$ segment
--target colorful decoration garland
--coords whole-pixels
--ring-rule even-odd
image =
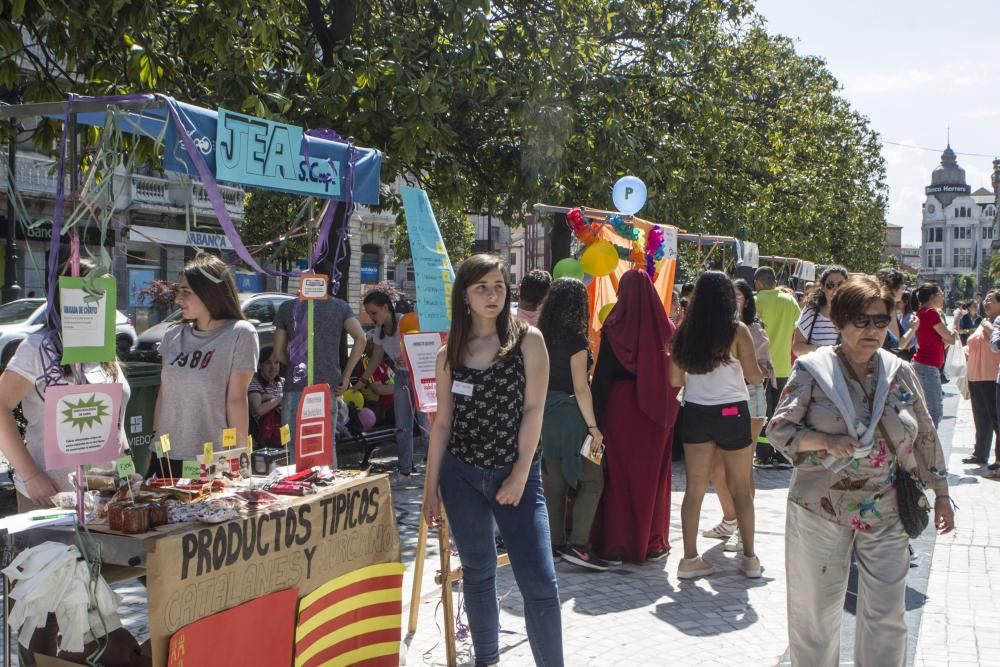
[[[656,264],[665,257],[665,241],[662,229],[655,225],[646,233],[635,225],[625,222],[622,216],[617,214],[608,217],[607,222],[618,236],[630,241],[631,249],[627,251],[614,245],[621,258],[632,262],[635,266],[644,268],[652,280],[656,280]],[[597,222],[589,223],[580,208],[567,212],[568,223],[575,236],[587,247],[600,240],[598,232],[604,223]]]

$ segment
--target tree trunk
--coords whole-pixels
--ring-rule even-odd
[[[557,262],[570,256],[572,233],[564,213],[557,213],[553,215],[551,223],[548,230],[551,253],[551,266],[547,268],[551,271]]]

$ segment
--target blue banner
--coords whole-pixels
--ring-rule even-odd
[[[451,302],[454,279],[454,271],[445,247],[426,192],[418,188],[403,186],[401,190],[417,288],[417,310],[422,332],[447,332],[450,328]]]
[[[178,102],[179,115],[210,170],[219,181],[244,184],[295,193],[343,200],[343,188],[338,186],[335,194],[333,184],[322,181],[324,174],[335,169],[339,177],[349,157],[349,150],[346,144],[304,135],[302,128],[269,121],[224,110],[215,111]],[[375,204],[379,202],[380,173],[382,156],[377,150],[356,147],[357,155],[355,166],[353,194],[356,203]],[[186,173],[196,177],[196,172],[173,125],[168,123],[164,139],[164,169]],[[248,162],[242,167],[218,160],[220,139],[227,140],[231,137],[235,144],[226,151],[243,150],[243,158]],[[229,130],[224,125],[220,133],[220,118],[228,114],[232,120]],[[302,142],[303,136],[308,148],[309,164],[305,165]],[[229,152],[226,159],[239,159],[236,153]],[[250,173],[246,180],[242,180],[241,171]]]

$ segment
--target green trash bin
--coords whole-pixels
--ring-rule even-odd
[[[148,469],[154,450],[152,441],[155,406],[160,385],[161,367],[159,363],[136,361],[122,362],[126,378],[131,388],[131,395],[125,410],[125,430],[137,472],[144,475]]]

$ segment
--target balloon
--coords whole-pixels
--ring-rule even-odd
[[[352,404],[359,410],[364,407],[364,397],[360,391],[352,388],[345,391],[342,398],[347,403]]]
[[[580,263],[584,271],[594,276],[606,276],[613,272],[619,261],[619,255],[613,244],[605,240],[599,240],[586,248],[581,256]]]
[[[615,306],[617,302],[609,302],[600,309],[598,313],[598,317],[599,321],[603,324]]]
[[[580,262],[572,258],[565,258],[556,263],[553,269],[553,279],[565,278],[573,278],[583,280],[584,272]]]
[[[614,184],[612,192],[613,201],[618,211],[625,215],[633,215],[643,208],[647,198],[647,189],[644,183],[638,177],[628,175],[621,178]]]
[[[366,431],[370,430],[376,423],[376,414],[369,408],[364,408],[359,411],[358,416],[360,422],[363,430]]]
[[[418,316],[416,312],[411,312],[402,316],[399,322],[400,331],[405,334],[412,333],[420,331],[420,324]]]

